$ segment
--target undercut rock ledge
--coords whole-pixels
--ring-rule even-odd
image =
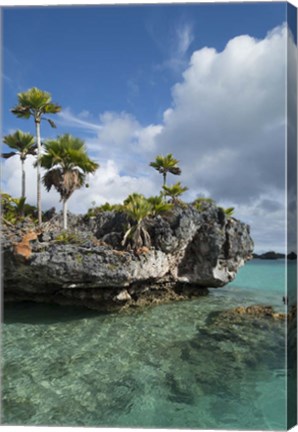
[[[201,213],[191,206],[183,208],[178,207],[168,215],[155,217],[147,227],[153,245],[149,248],[143,247],[136,251],[122,249],[121,244],[128,221],[125,214],[113,212],[104,212],[91,219],[82,216],[70,215],[69,220],[70,231],[76,239],[73,244],[60,244],[58,240],[61,229],[61,215],[55,216],[38,230],[26,221],[16,226],[3,223],[2,236],[4,295],[4,301],[31,301],[81,305],[100,310],[111,310],[190,298],[206,294],[208,287],[221,287],[233,280],[239,267],[252,258],[253,244],[250,234],[249,226],[233,218],[227,218],[222,210],[214,205],[208,204]]]

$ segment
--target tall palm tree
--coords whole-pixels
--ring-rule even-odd
[[[76,189],[80,188],[84,185],[87,173],[94,173],[99,165],[88,157],[85,146],[83,141],[68,134],[59,137],[55,140],[48,140],[45,144],[45,153],[40,156],[40,165],[47,170],[43,178],[43,183],[48,191],[53,187],[57,190],[63,203],[63,228],[67,230],[67,201]]]
[[[7,135],[3,137],[3,142],[10,148],[16,150],[11,152],[2,154],[3,158],[7,159],[16,155],[18,155],[20,158],[22,166],[22,193],[21,195],[23,199],[25,196],[25,169],[24,164],[26,159],[28,155],[36,155],[37,147],[35,143],[34,137],[29,133],[25,133],[18,129],[14,134]]]
[[[171,198],[171,202],[174,204],[178,204],[179,202],[179,198],[182,194],[188,190],[188,188],[186,187],[182,187],[180,182],[177,183],[171,186],[167,186],[165,185],[163,186],[164,194],[165,196],[169,196]]]
[[[156,157],[155,161],[150,163],[150,166],[154,168],[160,173],[163,175],[163,184],[165,187],[166,183],[166,179],[167,173],[171,173],[175,175],[180,175],[181,173],[181,169],[176,165],[180,162],[178,160],[174,158],[172,154],[169,154],[165,156],[159,155]]]
[[[38,223],[41,224],[42,220],[41,199],[40,164],[41,147],[40,126],[41,120],[47,120],[52,127],[56,127],[55,123],[50,119],[43,116],[50,114],[55,114],[61,111],[61,107],[53,102],[50,94],[35,87],[18,94],[18,105],[13,108],[11,112],[20,118],[28,119],[33,116],[36,128],[37,154],[37,199],[38,219]]]

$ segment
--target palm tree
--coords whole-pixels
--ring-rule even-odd
[[[44,115],[51,114],[55,114],[61,111],[61,107],[59,105],[52,103],[52,99],[50,94],[35,87],[18,94],[18,105],[13,108],[11,112],[20,118],[28,119],[33,116],[36,128],[37,154],[37,199],[38,219],[38,223],[41,224],[42,220],[41,199],[40,164],[41,147],[40,126],[41,120],[47,120],[51,126],[55,128],[55,124],[51,119],[44,117]]]
[[[166,179],[167,173],[171,173],[175,175],[180,175],[181,173],[181,169],[176,165],[180,162],[178,160],[174,158],[172,154],[169,154],[165,156],[158,155],[155,160],[155,161],[150,163],[150,166],[154,168],[160,173],[163,175],[163,186],[167,185],[166,184]]]
[[[40,156],[40,165],[47,170],[43,178],[43,182],[48,192],[53,187],[57,190],[63,203],[63,228],[67,230],[67,201],[75,190],[80,188],[84,185],[87,173],[94,173],[99,166],[96,162],[92,161],[87,155],[85,146],[83,141],[68,134],[59,137],[55,140],[48,140],[45,144],[45,153]]]
[[[151,243],[151,239],[147,227],[150,223],[151,218],[163,213],[169,212],[173,208],[172,204],[164,202],[161,196],[145,198],[145,195],[134,193],[125,198],[122,209],[130,218],[134,223],[131,227],[130,223],[123,239],[122,244],[124,246],[130,241],[133,248],[137,249],[143,246],[150,247]]]
[[[124,201],[124,205],[123,209],[125,213],[127,213],[134,223],[134,225],[129,225],[123,239],[122,244],[124,247],[127,243],[130,239],[133,248],[137,249],[143,246],[151,246],[151,241],[150,236],[146,228],[146,222],[152,211],[152,206],[145,197],[141,194],[133,193]]]
[[[3,137],[3,141],[6,145],[12,149],[17,150],[7,153],[3,153],[2,156],[3,158],[7,159],[16,155],[18,155],[20,158],[22,166],[22,193],[21,195],[23,199],[25,196],[25,169],[24,164],[26,159],[28,155],[35,155],[36,153],[37,147],[34,141],[34,137],[29,133],[25,133],[18,129],[14,134],[7,135]]]
[[[171,202],[174,204],[178,204],[179,202],[178,196],[179,198],[183,193],[187,191],[189,189],[186,187],[182,187],[180,182],[177,183],[171,186],[167,186],[165,185],[163,186],[164,194],[165,196],[169,196],[171,198]]]

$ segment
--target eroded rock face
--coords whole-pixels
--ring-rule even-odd
[[[4,274],[4,291],[6,299],[34,299],[40,301],[56,301],[64,299],[71,303],[85,302],[99,308],[106,301],[119,306],[142,303],[142,299],[157,298],[178,299],[202,294],[202,289],[223,286],[234,278],[239,267],[252,256],[253,245],[248,226],[233,218],[227,219],[222,210],[213,205],[208,205],[201,213],[191,206],[184,208],[179,207],[164,217],[158,216],[149,222],[147,228],[152,241],[151,249],[143,248],[137,251],[125,250],[120,246],[128,221],[127,216],[121,213],[105,212],[92,219],[85,219],[81,216],[70,215],[69,221],[70,231],[76,233],[77,239],[73,244],[59,244],[56,239],[61,230],[61,217],[57,216],[43,225],[39,233],[34,234],[31,226],[26,232],[26,224],[16,228],[4,226],[3,232]],[[25,240],[26,246],[26,259],[20,259],[20,252]]]

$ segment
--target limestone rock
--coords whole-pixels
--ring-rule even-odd
[[[139,296],[152,299],[157,296],[176,299],[198,294],[201,290],[210,287],[220,287],[233,280],[239,267],[252,257],[253,247],[249,226],[233,218],[228,218],[216,205],[209,205],[200,212],[190,205],[183,208],[177,207],[169,214],[151,219],[147,227],[152,243],[151,249],[142,247],[136,251],[123,249],[121,243],[129,220],[126,214],[115,212],[104,212],[91,219],[82,216],[69,215],[69,231],[73,236],[74,241],[62,243],[56,240],[61,232],[62,215],[56,215],[50,220],[44,223],[39,234],[24,242],[24,233],[27,227],[5,227],[2,233],[3,238],[4,270],[4,296],[11,300],[28,298],[40,301],[56,301],[85,302],[90,306],[113,299],[117,302],[131,303],[137,302]],[[24,244],[22,252],[20,243],[17,250],[13,244],[16,240]],[[17,258],[20,252],[27,258],[21,261]]]

